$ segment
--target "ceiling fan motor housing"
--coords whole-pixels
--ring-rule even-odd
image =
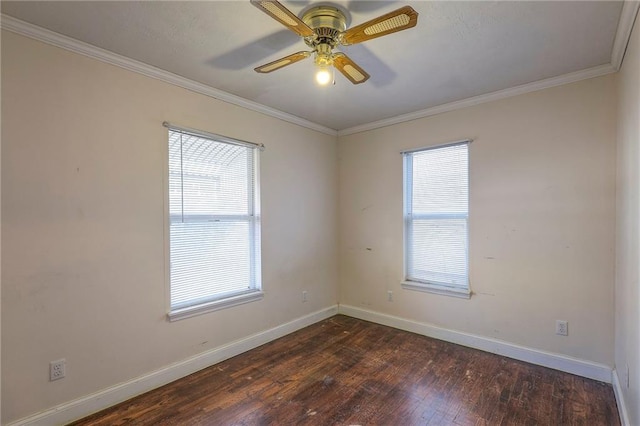
[[[309,9],[302,17],[302,21],[315,31],[315,37],[308,37],[305,40],[309,46],[313,47],[318,44],[323,43],[329,44],[333,47],[338,44],[338,35],[346,30],[347,19],[345,13],[338,9],[331,6],[322,5]]]
[[[315,61],[318,66],[327,66],[332,64],[332,50],[339,42],[339,35],[346,30],[347,19],[345,14],[340,10],[331,6],[322,5],[309,9],[302,17],[302,21],[310,27],[316,34],[312,37],[305,37],[306,44],[313,48],[316,54]]]

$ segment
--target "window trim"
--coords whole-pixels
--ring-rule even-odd
[[[219,142],[259,149],[261,151],[265,150],[264,144],[250,142],[238,139],[228,137],[209,132],[193,129],[188,127],[178,126],[165,121],[161,124],[170,130],[202,138],[209,139]]]
[[[460,287],[453,287],[431,283],[424,283],[416,281],[410,281],[404,280],[400,283],[402,288],[408,290],[418,291],[449,296],[467,299],[470,299],[472,293],[470,288],[464,289]]]
[[[265,147],[263,144],[248,142],[190,128],[177,126],[165,121],[161,124],[170,131],[178,132],[189,135],[229,144],[242,146],[256,150],[253,156],[253,187],[250,192],[252,200],[252,215],[247,216],[247,222],[259,228],[252,233],[255,243],[251,245],[255,265],[251,272],[256,275],[251,278],[256,287],[242,292],[235,292],[230,295],[221,294],[220,297],[199,304],[172,309],[171,304],[171,244],[170,237],[172,220],[170,210],[170,175],[168,141],[169,132],[165,133],[164,143],[164,211],[165,215],[164,226],[165,290],[165,300],[167,308],[166,319],[172,322],[260,300],[264,298],[264,292],[262,288],[261,227],[260,196],[260,151],[264,151]]]
[[[168,312],[167,316],[170,322],[176,321],[231,307],[255,301],[261,300],[264,296],[264,292],[260,289],[253,289],[241,294],[236,293],[232,296],[228,296],[201,304],[178,309]]]
[[[424,218],[439,216],[440,217],[446,216],[462,218],[466,218],[467,224],[467,258],[466,287],[449,285],[433,282],[414,280],[409,279],[407,276],[410,261],[408,248],[411,243],[411,225],[413,222],[409,217],[409,213],[412,209],[412,197],[408,195],[413,193],[413,183],[409,176],[413,177],[413,167],[412,154],[437,149],[461,145],[467,145],[467,155],[469,160],[472,139],[466,139],[427,147],[410,149],[401,151],[403,164],[403,278],[400,284],[403,289],[430,293],[449,296],[466,299],[470,299],[472,294],[470,282],[468,249],[469,251],[469,208],[467,203],[467,215],[455,214],[424,214],[418,215]],[[470,166],[468,160],[467,165],[468,171]],[[469,179],[466,187],[469,187]]]

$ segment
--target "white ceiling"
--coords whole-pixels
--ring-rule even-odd
[[[417,27],[341,49],[370,74],[370,80],[360,85],[353,85],[337,72],[335,86],[320,88],[313,83],[313,61],[308,59],[269,74],[254,73],[254,67],[307,48],[302,40],[245,0],[195,2],[105,1],[42,1],[1,2],[2,13],[178,75],[245,99],[310,121],[334,130],[341,130],[497,91],[610,63],[623,3],[616,1],[555,1],[551,2],[507,1],[444,2],[422,1],[334,1],[330,3],[348,11],[353,26],[409,3],[419,14]],[[320,1],[281,1],[297,14]]]

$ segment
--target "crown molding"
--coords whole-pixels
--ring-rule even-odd
[[[263,105],[172,73],[144,63],[109,51],[20,20],[2,13],[0,21],[0,28],[92,58],[195,92],[210,97],[254,111],[313,130],[333,136],[337,136],[337,131],[291,114]]]
[[[456,110],[515,96],[575,82],[608,74],[616,71],[610,63],[559,76],[533,82],[498,91],[440,105],[433,107],[385,119],[372,122],[338,131],[338,136],[344,136],[376,129]]]
[[[243,98],[149,65],[71,38],[3,14],[1,15],[0,28],[114,65],[153,78],[232,104],[332,136],[344,136],[389,126],[506,98],[608,74],[615,72],[620,68],[640,5],[640,1],[627,1],[623,5],[612,51],[611,63],[498,91],[461,100],[344,129],[338,131],[282,111]]]
[[[634,25],[640,6],[640,1],[627,1],[624,2],[620,16],[612,50],[611,63],[615,70],[618,71],[623,63],[624,56]]]

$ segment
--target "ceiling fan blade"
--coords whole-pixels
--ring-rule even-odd
[[[342,33],[342,44],[346,45],[355,44],[399,31],[414,27],[417,23],[418,14],[411,6],[406,6],[359,25],[349,29]]]
[[[250,0],[251,4],[252,4],[294,32],[303,37],[313,36],[315,34],[313,30],[288,9],[275,0]]]
[[[255,68],[255,71],[259,73],[268,73],[277,70],[286,66],[304,59],[310,56],[312,52],[301,51],[296,53],[295,53]]]
[[[369,79],[370,75],[348,57],[344,53],[338,52],[333,55],[333,65],[348,79],[354,84],[359,84],[364,82]]]

